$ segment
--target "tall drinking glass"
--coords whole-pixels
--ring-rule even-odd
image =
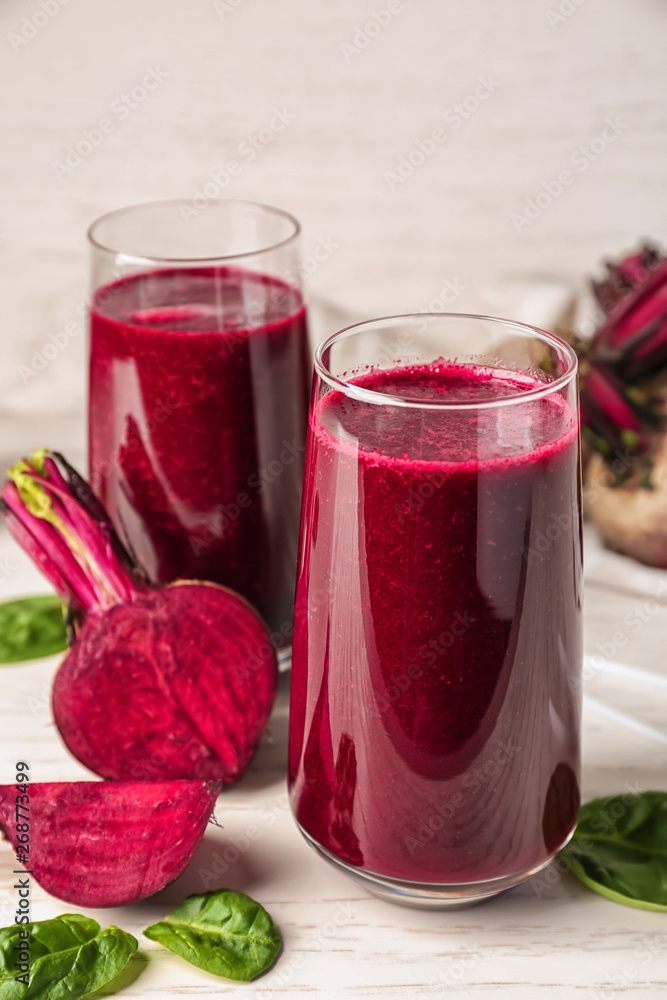
[[[328,339],[316,352],[302,516],[293,654],[289,777],[292,808],[305,839],[324,857],[381,897],[422,906],[462,905],[511,888],[546,865],[570,838],[578,812],[581,642],[581,539],[579,432],[575,353],[548,333],[505,320],[452,314],[386,318],[352,327]]]
[[[287,650],[291,641],[294,583],[310,377],[310,364],[298,252],[299,223],[283,211],[252,203],[232,200],[208,203],[184,217],[179,202],[156,202],[119,210],[97,220],[88,232],[92,251],[92,296],[90,318],[89,461],[93,487],[106,506],[116,526],[153,579],[161,584],[177,578],[212,580],[241,592],[264,615],[280,648]]]

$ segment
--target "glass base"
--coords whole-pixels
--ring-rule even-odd
[[[451,884],[435,884],[405,881],[384,876],[358,868],[334,856],[318,843],[297,823],[298,828],[311,848],[334,867],[348,875],[371,894],[386,901],[405,906],[423,909],[462,909],[484,901],[509,890],[545,868],[551,863],[552,857],[531,870],[478,882]]]

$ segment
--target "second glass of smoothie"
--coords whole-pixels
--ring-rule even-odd
[[[511,887],[546,865],[571,837],[578,813],[581,640],[581,530],[576,359],[569,347],[549,335],[515,323],[482,317],[435,314],[390,318],[359,325],[329,338],[316,352],[299,557],[292,673],[289,779],[292,808],[302,832],[315,851],[378,895],[398,902],[437,907],[477,902]]]
[[[284,212],[260,205],[230,200],[207,203],[197,210],[172,202],[158,202],[120,210],[99,219],[89,230],[93,268],[93,293],[90,315],[89,458],[91,482],[123,537],[156,583],[182,578],[211,580],[237,590],[258,608],[270,626],[275,644],[287,655],[291,644],[294,584],[310,378],[310,362],[298,254],[299,223]]]

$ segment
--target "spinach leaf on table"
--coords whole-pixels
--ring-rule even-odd
[[[637,794],[631,793],[595,799],[581,808],[574,836],[562,853],[573,874],[591,889],[616,902],[636,908],[657,911],[667,911],[667,792],[649,791]]]
[[[62,601],[55,594],[31,597],[0,603],[0,663],[8,664],[40,658],[66,650],[68,644]]]
[[[143,930],[144,935],[201,969],[225,978],[247,982],[256,978],[271,967],[281,948],[280,935],[272,919],[262,906],[243,893],[225,889],[219,889],[207,893],[190,896],[163,920]]]
[[[50,920],[11,926],[0,930],[0,1000],[80,1000],[109,983],[121,972],[137,949],[139,944],[134,937],[114,926],[102,930],[96,921],[78,914],[65,914]],[[19,960],[16,946],[21,944],[21,930],[29,931],[29,986],[15,979],[23,971],[14,965]]]

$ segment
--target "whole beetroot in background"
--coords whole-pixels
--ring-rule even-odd
[[[275,696],[277,676],[276,656],[263,621],[242,597],[213,583],[182,581],[160,589],[151,588],[120,543],[104,511],[89,487],[62,458],[42,451],[15,465],[2,491],[3,509],[10,530],[70,606],[72,646],[59,668],[53,687],[53,708],[57,726],[70,751],[97,775],[118,780],[217,779],[231,783],[241,776],[252,759],[268,721]]]
[[[645,244],[638,252],[627,257],[617,264],[608,263],[606,280],[593,283],[593,290],[606,318],[590,339],[575,344],[580,361],[581,416],[583,438],[611,464],[619,455],[646,455],[664,423],[661,407],[656,407],[655,379],[663,379],[667,370],[667,260],[657,248]]]
[[[141,900],[162,889],[183,872],[201,841],[221,786],[219,782],[183,781],[138,783],[92,782],[30,783],[30,853],[26,865],[43,889],[58,899],[77,906],[94,908],[120,906]],[[17,838],[16,785],[0,786],[0,828],[16,851],[24,850]]]
[[[580,359],[582,436],[592,452],[585,466],[585,508],[605,542],[612,548],[654,566],[667,567],[667,258],[658,247],[646,245],[617,263],[608,263],[605,279],[593,283],[593,291],[606,318],[589,340],[575,342]]]

